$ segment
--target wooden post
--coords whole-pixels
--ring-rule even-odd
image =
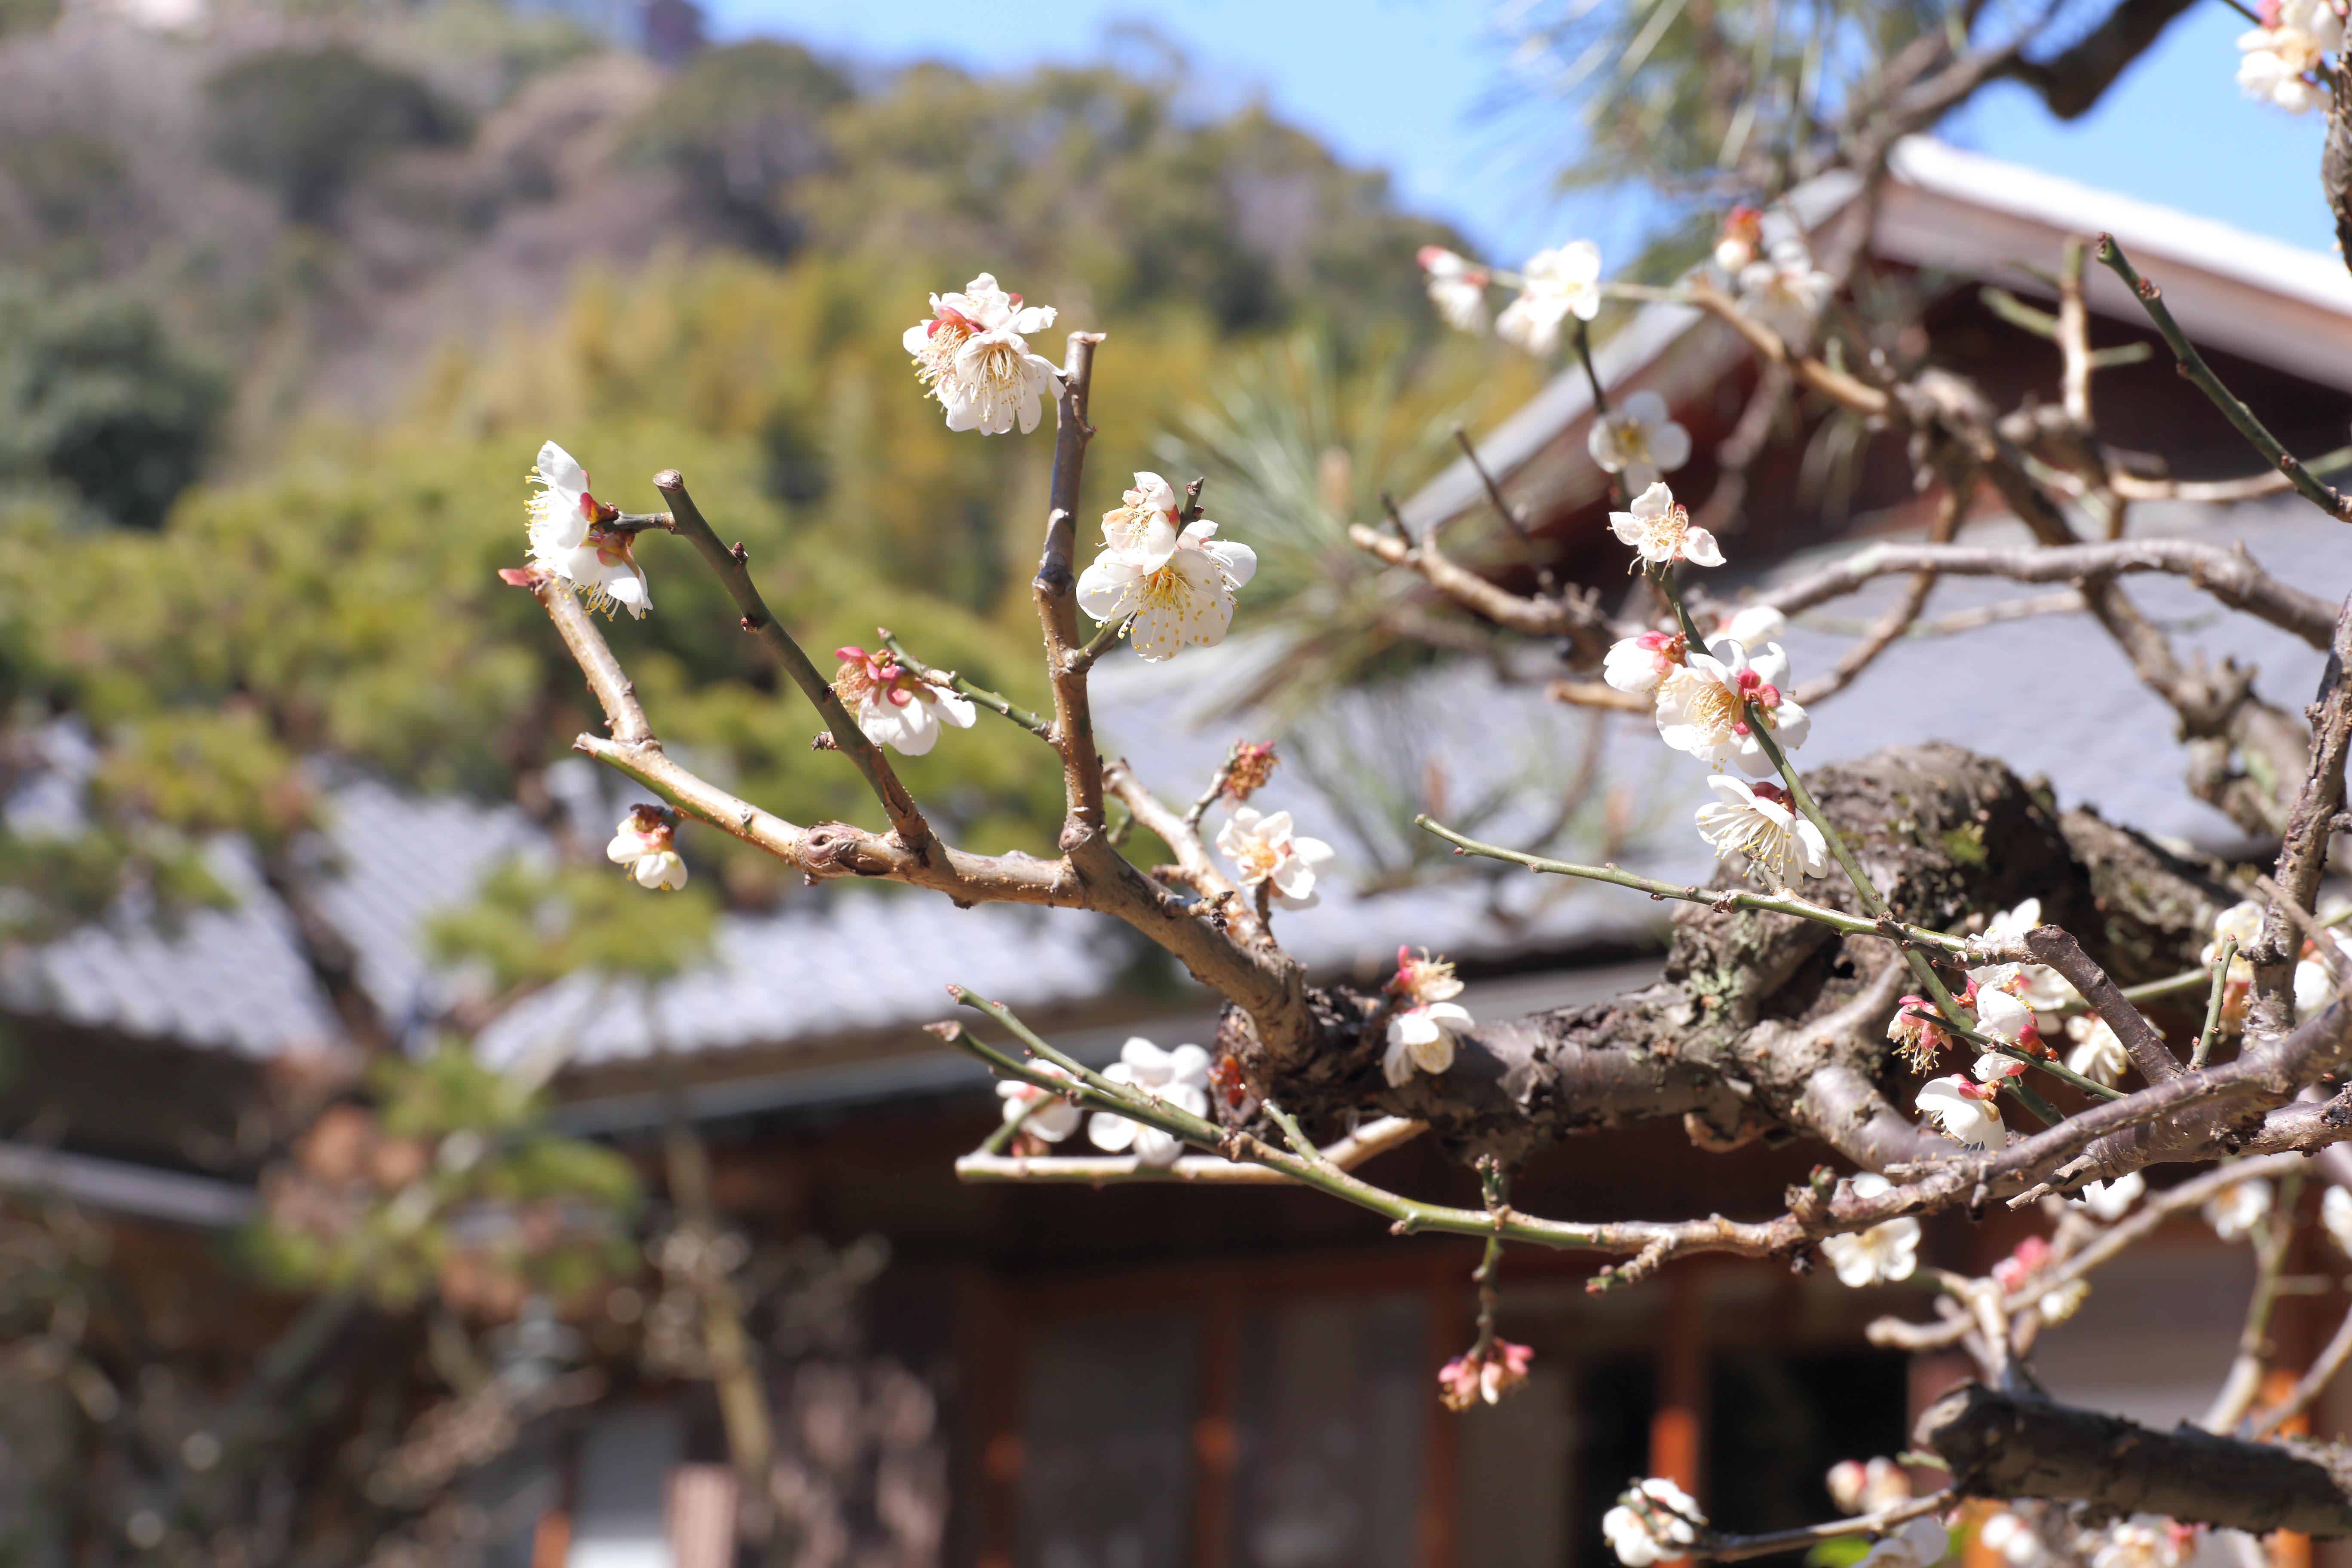
[[[1432,1274],[1427,1295],[1427,1336],[1423,1360],[1428,1375],[1423,1405],[1426,1441],[1421,1508],[1416,1522],[1417,1550],[1414,1560],[1424,1568],[1453,1568],[1455,1553],[1459,1462],[1454,1414],[1444,1409],[1437,1398],[1436,1369],[1469,1347],[1471,1337],[1467,1287],[1450,1258],[1448,1269]]]
[[[2294,1531],[2279,1531],[2267,1539],[2273,1568],[2313,1568],[2313,1547],[2310,1536]],[[2284,1403],[2293,1391],[2298,1380],[2297,1373],[2274,1366],[2265,1376],[2259,1398],[2254,1407],[2257,1411]],[[2278,1431],[2283,1436],[2308,1436],[2312,1425],[2308,1410],[2283,1423]]]
[[[1229,1268],[1219,1269],[1203,1305],[1198,1410],[1192,1436],[1194,1459],[1192,1559],[1194,1568],[1226,1568],[1230,1563],[1234,1508],[1234,1490],[1242,1309],[1239,1283]]]
[[[1657,1352],[1657,1401],[1651,1425],[1649,1474],[1671,1480],[1705,1504],[1700,1489],[1706,1352],[1703,1311],[1696,1270],[1687,1266],[1667,1271],[1661,1282],[1667,1293],[1664,1321],[1664,1336]]]

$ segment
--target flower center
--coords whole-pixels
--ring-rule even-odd
[[[1687,517],[1686,510],[1677,505],[1664,512],[1644,520],[1642,528],[1644,552],[1678,554],[1684,541]]]
[[[1694,725],[1707,733],[1718,734],[1727,731],[1744,732],[1740,701],[1732,689],[1717,681],[1708,680],[1695,697],[1691,704]]]

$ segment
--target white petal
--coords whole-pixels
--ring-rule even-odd
[[[1128,1150],[1135,1142],[1139,1128],[1137,1123],[1123,1116],[1106,1111],[1096,1111],[1087,1118],[1087,1134],[1089,1141],[1097,1148],[1115,1152]]]
[[[539,476],[553,489],[575,499],[589,489],[589,477],[583,466],[553,440],[544,442],[537,457],[536,466]]]

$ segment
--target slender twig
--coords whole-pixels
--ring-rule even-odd
[[[2221,944],[2213,965],[2206,1015],[2200,1033],[2193,1049],[2190,1065],[2192,1069],[2200,1068],[2206,1065],[2221,1021],[2229,969],[2237,951],[2236,940],[2226,939]]]
[[[2280,1195],[2266,1222],[2252,1234],[2257,1272],[2233,1359],[2222,1385],[2200,1424],[2210,1432],[2227,1432],[2237,1426],[2257,1396],[2271,1352],[2269,1325],[2291,1237],[2301,1183],[2301,1173],[2289,1173],[2282,1181]]]
[[[1588,383],[1595,419],[1607,418],[1611,413],[1611,406],[1595,363],[1590,339],[1590,323],[1580,318],[1575,325],[1575,349]]]
[[[1483,462],[1465,426],[1457,423],[1452,428],[1453,437],[1483,484],[1494,510],[1519,541],[1537,576],[1539,590],[1547,598],[1557,594],[1557,583],[1549,567],[1538,556],[1537,545],[1519,509],[1507,500],[1498,481]]]
[[[1414,818],[1415,825],[1454,846],[1457,852],[1516,863],[1536,871],[1605,882],[1649,894],[1654,900],[1674,900],[1707,905],[1720,911],[1759,910],[1814,921],[1846,934],[1876,936],[1903,944],[1916,942],[1931,947],[1952,958],[1966,952],[1967,940],[1897,921],[1855,916],[1803,900],[1785,890],[1769,893],[1668,882],[1627,872],[1612,865],[1591,866],[1556,860],[1472,839],[1423,815]]]
[[[1915,1519],[1943,1512],[1958,1500],[1949,1489],[1908,1500],[1866,1514],[1772,1533],[1746,1536],[1720,1536],[1702,1544],[1692,1555],[1725,1563],[1782,1552],[1801,1546],[1847,1536],[1886,1533],[1894,1527]]]
[[[2352,1354],[2352,1312],[2348,1310],[2326,1345],[2282,1403],[2265,1414],[2250,1435],[2256,1441],[2265,1440],[2314,1404]]]
[[[2243,402],[2231,393],[2175,321],[2155,282],[2139,275],[2111,234],[2101,233],[2096,241],[2096,257],[2130,288],[2177,358],[2182,374],[2201,389],[2242,436],[2310,502],[2338,520],[2352,520],[2352,500],[2315,478],[2268,429]]]
[[[1155,1183],[1207,1185],[1292,1185],[1295,1179],[1283,1172],[1260,1165],[1229,1160],[1220,1154],[1184,1154],[1167,1165],[1149,1165],[1134,1155],[1023,1157],[990,1152],[984,1148],[959,1158],[955,1167],[959,1179],[970,1183],[1068,1184],[1095,1186]],[[1349,1171],[1382,1152],[1401,1145],[1428,1130],[1424,1121],[1384,1116],[1319,1151],[1320,1158],[1339,1170]]]
[[[1080,647],[1067,656],[1064,668],[1068,674],[1081,675],[1089,670],[1101,657],[1116,645],[1134,617],[1130,612],[1101,624],[1092,637]]]
[[[920,679],[944,679],[950,688],[982,707],[998,714],[1048,742],[1054,738],[1051,724],[1035,714],[1015,705],[998,693],[976,685],[954,671],[941,671],[906,651],[894,634],[885,628],[877,628],[880,642],[900,663]]]
[[[814,707],[833,738],[835,748],[852,762],[883,806],[894,831],[908,847],[920,855],[931,838],[930,829],[913,798],[898,778],[880,748],[865,735],[827,679],[772,613],[750,576],[747,553],[721,543],[688,493],[682,475],[674,468],[656,473],[653,482],[669,501],[674,532],[688,541],[722,584],[740,614],[743,628],[757,635]]]

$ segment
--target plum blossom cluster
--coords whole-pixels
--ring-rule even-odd
[[[1909,1500],[1914,1493],[1906,1472],[1891,1459],[1882,1456],[1864,1461],[1846,1459],[1832,1467],[1825,1479],[1825,1488],[1841,1511],[1850,1516],[1875,1512]]]
[[[1496,1338],[1483,1350],[1458,1356],[1446,1363],[1438,1373],[1441,1400],[1448,1410],[1464,1411],[1482,1401],[1491,1405],[1526,1383],[1534,1356],[1531,1347]]]
[[[2026,1293],[2036,1278],[2055,1260],[2055,1250],[2045,1238],[2038,1236],[2026,1237],[2007,1257],[1995,1263],[1990,1275],[2006,1294],[2014,1297]],[[2042,1323],[2055,1325],[2073,1316],[2090,1293],[2087,1282],[2078,1279],[2042,1290],[2035,1298],[2035,1310]]]
[[[854,644],[835,650],[841,662],[832,686],[868,741],[912,755],[924,755],[935,746],[942,726],[969,729],[976,721],[976,709],[939,674],[918,677],[886,653],[870,654]]]
[[[610,614],[615,605],[626,608],[634,618],[642,618],[651,607],[646,576],[633,558],[631,534],[617,528],[618,510],[593,497],[588,471],[562,447],[551,440],[543,443],[529,479],[541,487],[529,500],[527,532],[531,568],[584,595],[590,608]],[[509,581],[530,581],[529,574],[520,578],[509,573]]]
[[[1968,1075],[1952,1074],[1932,1079],[1919,1090],[1917,1108],[1940,1132],[1970,1149],[1993,1151],[2007,1144],[1996,1099],[2001,1084],[2025,1070],[2027,1058],[2054,1059],[2056,1053],[2044,1036],[2056,1029],[2053,1015],[2080,1002],[2074,989],[2053,969],[2034,963],[2003,963],[1968,970],[1966,988],[1954,999],[1968,1026],[2004,1048],[1981,1051]],[[1906,995],[1888,1026],[1887,1035],[1914,1071],[1933,1073],[1954,1037],[1933,1003],[1918,995]],[[2102,1023],[2074,1019],[2064,1031],[2074,1043],[2067,1066],[2083,1076],[2112,1086],[2129,1060],[2115,1033]],[[2030,898],[1988,921],[1989,935],[2020,937],[2042,924],[2041,900]]]
[[[1139,1036],[1125,1042],[1118,1061],[1105,1070],[1104,1079],[1143,1090],[1147,1095],[1199,1117],[1209,1113],[1210,1061],[1205,1049],[1187,1043],[1168,1050]],[[1096,1147],[1116,1153],[1132,1150],[1139,1164],[1164,1167],[1173,1163],[1184,1147],[1175,1135],[1113,1112],[1097,1111],[1087,1119],[1087,1138]]]
[[[1481,334],[1487,330],[1486,290],[1495,283],[1515,284],[1519,291],[1492,323],[1496,333],[1538,358],[1549,357],[1557,348],[1562,324],[1570,317],[1588,323],[1597,315],[1601,299],[1600,252],[1591,242],[1580,240],[1536,253],[1517,275],[1495,270],[1439,246],[1423,247],[1418,256],[1431,300],[1446,323],[1461,331]]]
[[[1911,1277],[1916,1268],[1916,1251],[1922,1230],[1917,1218],[1905,1215],[1859,1232],[1824,1237],[1820,1247],[1843,1285],[1857,1289],[1877,1284],[1899,1282]],[[1856,1197],[1875,1198],[1891,1190],[1892,1184],[1882,1175],[1866,1172],[1851,1179],[1850,1187]]]
[[[2239,36],[2236,46],[2242,54],[2235,79],[2246,95],[2293,113],[2305,113],[2325,102],[2327,71],[2324,56],[2343,53],[2345,16],[2334,0],[2263,0],[2257,12],[2260,26]]]
[[[1435,1076],[1450,1070],[1455,1056],[1454,1035],[1468,1029],[1474,1021],[1467,1009],[1453,1000],[1465,990],[1451,963],[1424,951],[1417,957],[1402,945],[1398,952],[1398,971],[1386,986],[1392,1009],[1387,1026],[1383,1072],[1391,1087],[1402,1087],[1417,1071]]]
[[[1045,1143],[1057,1143],[1067,1138],[1077,1128],[1081,1114],[1077,1106],[1064,1096],[1034,1084],[1017,1079],[1002,1079],[995,1088],[1003,1102],[1003,1117],[1007,1123],[1020,1122],[1022,1132]],[[1033,1065],[1042,1076],[1066,1079],[1069,1075],[1052,1063],[1036,1063]]]
[[[1016,424],[1024,434],[1036,428],[1043,399],[1060,398],[1063,378],[1051,362],[1031,352],[1025,335],[1050,328],[1056,313],[1052,307],[1023,306],[1021,295],[1003,290],[992,275],[982,272],[960,292],[930,295],[931,318],[908,328],[901,340],[920,381],[942,406],[950,431],[979,430],[984,436],[1007,434]]]
[[[676,813],[653,805],[638,805],[622,820],[607,847],[607,859],[626,868],[631,879],[646,890],[680,890],[687,885],[689,872],[674,845]]]
[[[1603,1536],[1625,1568],[1649,1568],[1656,1563],[1682,1561],[1689,1556],[1707,1521],[1693,1498],[1669,1479],[1654,1477],[1642,1479],[1619,1497],[1618,1502],[1602,1516]]]
[[[1737,275],[1741,311],[1791,344],[1801,344],[1809,339],[1833,290],[1833,279],[1817,267],[1804,240],[1791,236],[1772,245],[1765,257],[1747,262]]]
[[[2209,1200],[2202,1209],[2203,1216],[2222,1241],[2231,1242],[2249,1238],[2272,1213],[2274,1198],[2272,1185],[2265,1178],[2254,1177],[2235,1184]]]
[[[1215,539],[1217,524],[1205,519],[1182,523],[1174,488],[1157,473],[1138,472],[1120,506],[1103,516],[1103,551],[1077,579],[1078,605],[1098,623],[1124,623],[1135,649],[1148,661],[1166,660],[1187,646],[1209,647],[1222,642],[1231,624],[1238,593],[1255,576],[1257,557],[1247,545]]]

